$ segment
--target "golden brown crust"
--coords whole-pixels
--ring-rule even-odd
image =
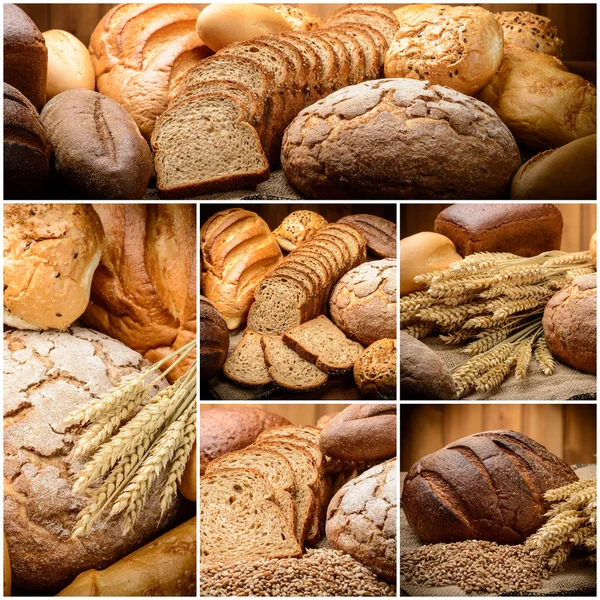
[[[321,18],[299,7],[290,5],[283,4],[281,5],[270,5],[268,8],[283,17],[290,25],[293,31],[302,32],[307,32],[315,30],[319,28],[321,24]]]
[[[357,359],[354,366],[354,380],[362,395],[367,398],[380,399],[395,399],[397,394],[396,387],[397,383],[396,368],[397,358],[396,339],[382,339],[375,342],[365,349]]]
[[[502,27],[505,42],[516,45],[531,51],[561,57],[561,53],[563,42],[558,36],[558,30],[549,18],[526,11],[505,11],[493,14]]]

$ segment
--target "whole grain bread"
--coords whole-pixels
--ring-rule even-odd
[[[212,302],[201,295],[200,300],[200,376],[202,381],[207,381],[213,378],[221,369],[226,359],[229,347],[229,335],[226,323]]]
[[[426,543],[453,542],[474,539],[493,541],[499,544],[520,544],[543,524],[548,505],[542,496],[547,490],[558,488],[577,480],[577,476],[569,466],[538,443],[523,434],[509,430],[495,430],[481,433],[462,438],[431,454],[422,458],[413,465],[406,476],[402,497],[402,505],[409,524],[418,536]]]
[[[228,356],[223,366],[223,373],[231,380],[241,385],[248,386],[257,386],[264,385],[271,383],[272,379],[270,375],[268,366],[265,360],[264,353],[261,343],[261,335],[247,328],[238,344]]]
[[[386,219],[370,214],[354,214],[340,218],[337,223],[345,223],[351,225],[363,233],[367,241],[367,249],[375,256],[379,258],[395,258],[397,253],[397,231],[396,224]]]

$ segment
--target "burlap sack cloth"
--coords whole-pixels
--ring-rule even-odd
[[[569,558],[563,569],[551,575],[549,579],[544,580],[542,587],[537,590],[529,590],[520,594],[524,596],[596,596],[596,566],[588,561],[585,557],[577,558]],[[492,596],[481,592],[471,594],[467,594],[458,586],[430,587],[406,583],[401,577],[400,596]],[[404,553],[424,545],[410,527],[402,509],[400,509],[401,514],[400,521],[400,562]],[[596,465],[585,465],[574,469],[580,479],[596,477]],[[508,593],[504,595],[516,595],[513,593]]]
[[[583,373],[567,366],[557,361],[554,373],[550,376],[544,375],[540,369],[534,356],[530,364],[527,376],[523,381],[517,381],[514,375],[514,368],[511,374],[502,384],[499,388],[488,394],[471,393],[462,400],[559,400],[564,401],[572,399],[595,399],[597,390],[596,376]],[[465,345],[447,345],[434,336],[422,340],[426,345],[437,353],[450,370],[468,360],[469,356],[460,351]]]

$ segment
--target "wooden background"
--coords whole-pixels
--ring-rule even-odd
[[[563,216],[563,229],[561,251],[575,252],[588,249],[591,236],[596,230],[596,204],[582,204],[573,203],[569,204],[556,204]],[[422,231],[434,231],[434,221],[440,211],[451,205],[447,204],[401,204],[400,211],[400,221],[401,239]]]
[[[289,420],[292,424],[296,425],[315,426],[319,418],[323,415],[342,411],[348,404],[279,404],[272,403],[260,404],[237,403],[229,404],[220,404],[200,403],[200,411],[218,407],[227,407],[240,408],[240,406],[259,408],[277,414]]]
[[[451,442],[471,434],[497,429],[511,429],[527,435],[570,464],[587,463],[596,463],[596,406],[587,404],[485,404],[460,403],[440,405],[401,405],[400,420],[401,434],[400,443],[401,471],[407,471],[418,459],[439,449]]]
[[[493,12],[499,12],[505,10],[525,10],[550,17],[559,30],[559,35],[565,42],[563,49],[563,61],[596,61],[596,4],[502,4],[498,3],[481,5]],[[54,28],[68,30],[87,45],[94,28],[105,13],[116,4],[53,4],[19,4],[33,19],[42,32]],[[320,16],[324,16],[345,4],[301,4],[308,10]],[[392,10],[404,4],[388,4]],[[206,4],[196,4],[199,9]]]
[[[317,205],[313,204],[279,203],[262,204],[238,203],[236,204],[200,204],[200,223],[203,223],[214,214],[228,208],[239,207],[256,212],[264,219],[273,231],[280,224],[287,215],[298,210],[311,210],[320,214],[329,222],[334,222],[346,215],[366,213],[382,217],[396,223],[396,204],[379,204],[375,203],[363,204],[331,204],[321,203]]]

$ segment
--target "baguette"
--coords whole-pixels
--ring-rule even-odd
[[[72,583],[60,592],[57,596],[75,596],[79,597],[98,596],[191,596],[196,595],[196,518],[194,517],[105,569],[100,571],[93,569],[88,570],[78,575]]]

